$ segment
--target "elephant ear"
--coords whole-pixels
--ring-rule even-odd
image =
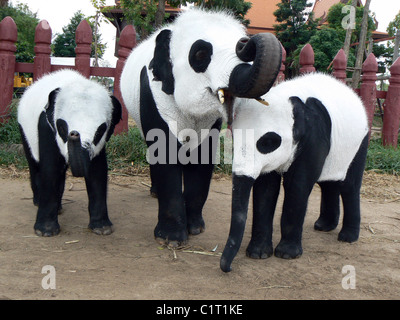
[[[116,97],[112,96],[111,97],[111,98],[113,106],[112,116],[109,130],[108,130],[106,138],[106,141],[108,141],[114,132],[114,130],[115,126],[119,123],[122,118],[122,107],[119,101]]]
[[[53,129],[54,132],[55,130],[54,113],[55,103],[56,97],[60,90],[60,88],[57,88],[50,92],[50,93],[48,97],[48,102],[46,106],[45,107],[46,116],[49,123]]]
[[[172,64],[170,58],[170,50],[171,30],[167,29],[161,31],[156,38],[156,42],[153,59],[150,61],[149,69],[152,70],[154,78],[153,80],[162,82],[162,89],[165,93],[170,95],[174,93],[174,77],[172,71]]]

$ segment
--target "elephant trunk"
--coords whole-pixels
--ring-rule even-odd
[[[220,261],[220,267],[223,272],[231,272],[231,264],[239,249],[243,238],[247,216],[250,193],[255,180],[250,177],[233,175],[232,204],[232,212],[229,236]]]
[[[282,48],[280,43],[274,35],[269,33],[261,33],[249,38],[245,37],[240,39],[236,46],[236,54],[242,61],[246,62],[235,67],[231,74],[229,84],[229,91],[235,96],[243,98],[258,98],[267,93],[274,83],[281,67],[282,53]],[[253,64],[246,63],[253,61]]]
[[[81,146],[81,141],[79,132],[75,131],[71,131],[68,136],[68,155],[69,163],[73,176],[78,177],[84,177],[88,171],[90,160],[89,151]]]

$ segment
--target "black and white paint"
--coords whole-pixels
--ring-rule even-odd
[[[45,76],[33,84],[24,94],[20,101],[18,108],[18,118],[24,149],[29,166],[31,183],[34,204],[38,206],[37,217],[34,227],[36,234],[44,236],[52,236],[59,233],[58,213],[61,209],[61,201],[64,189],[66,171],[69,166],[73,175],[79,177],[84,177],[88,194],[90,219],[89,228],[98,234],[110,234],[112,230],[112,224],[108,216],[107,205],[107,165],[105,144],[113,133],[115,125],[121,120],[121,105],[115,97],[109,95],[108,91],[101,85],[85,78],[77,72],[70,70],[63,70]]]
[[[328,231],[337,228],[340,213],[339,204],[340,196],[343,203],[343,224],[337,240],[352,242],[358,240],[360,227],[360,191],[368,144],[368,128],[366,112],[360,98],[347,86],[330,76],[316,73],[302,76],[282,83],[270,90],[263,98],[270,106],[265,106],[254,100],[237,100],[233,125],[234,150],[233,171],[232,218],[229,236],[221,260],[221,269],[226,272],[231,271],[231,264],[240,247],[245,226],[251,189],[253,189],[253,222],[251,239],[246,252],[250,258],[267,258],[273,254],[272,235],[272,223],[277,200],[283,177],[284,200],[281,221],[281,239],[275,250],[275,256],[283,258],[296,258],[302,254],[302,229],[307,207],[308,198],[315,183],[321,186],[321,209],[319,218],[315,223],[315,230]]]
[[[161,131],[166,138],[162,145],[167,157],[159,157],[167,161],[156,161],[160,155],[155,152],[149,156],[153,193],[157,194],[159,207],[158,222],[154,232],[155,237],[164,243],[178,244],[186,241],[189,234],[197,234],[203,231],[205,226],[202,216],[202,210],[208,194],[213,167],[212,159],[217,151],[213,148],[212,135],[202,135],[201,130],[219,131],[223,120],[231,119],[233,98],[258,98],[267,92],[273,84],[281,64],[281,45],[272,34],[260,34],[248,39],[244,26],[227,13],[219,12],[210,12],[194,9],[183,13],[171,24],[160,29],[134,49],[126,62],[121,78],[121,89],[123,98],[128,110],[145,137],[149,150],[153,150],[160,136],[155,137],[154,130]],[[191,154],[196,153],[187,164],[178,154]],[[197,135],[196,139],[183,133],[189,129]]]

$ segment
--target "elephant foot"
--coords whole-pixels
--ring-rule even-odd
[[[322,231],[326,232],[334,230],[337,226],[338,223],[337,222],[333,222],[325,221],[324,219],[320,218],[315,222],[314,227],[314,229],[318,231]]]
[[[192,235],[197,235],[205,231],[205,225],[204,221],[202,217],[199,217],[201,218],[192,221],[188,221],[187,225],[188,233]]]
[[[277,246],[274,253],[276,257],[282,258],[285,259],[293,259],[297,258],[301,256],[303,252],[302,247],[300,243],[295,243],[291,242],[281,241]]]
[[[58,235],[60,231],[60,227],[57,221],[53,222],[49,222],[39,223],[35,223],[34,227],[35,233],[36,235],[45,237],[49,237],[53,236]]]
[[[150,189],[150,196],[154,198],[158,198],[157,188],[152,185]]]
[[[110,226],[104,226],[100,228],[97,228],[91,229],[92,232],[98,235],[110,235],[114,230],[112,225]]]
[[[338,240],[341,241],[351,243],[357,241],[359,237],[359,232],[360,232],[359,228],[349,228],[343,227],[339,233],[338,236]]]
[[[246,256],[253,259],[265,259],[273,255],[273,250],[272,243],[267,244],[257,243],[254,241],[250,241],[250,242],[246,250]]]
[[[96,234],[101,235],[109,235],[114,231],[113,226],[111,222],[108,218],[105,218],[105,219],[93,221],[90,221],[90,222],[88,226],[89,229]]]
[[[162,229],[158,224],[155,229],[154,231],[154,235],[157,242],[162,245],[173,247],[177,247],[182,246],[186,244],[188,239],[188,234],[186,230],[186,229],[178,231],[170,231]]]

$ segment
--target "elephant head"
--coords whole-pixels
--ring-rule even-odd
[[[197,9],[192,9],[183,13],[171,24],[158,31],[151,37],[140,44],[132,53],[125,65],[121,80],[121,86],[123,97],[128,109],[133,117],[138,113],[135,109],[138,104],[134,81],[144,65],[147,69],[152,92],[155,97],[156,104],[161,113],[172,105],[174,109],[188,117],[203,119],[207,117],[215,119],[222,116],[231,121],[233,98],[253,98],[257,99],[267,92],[273,84],[280,69],[282,52],[280,43],[273,34],[263,33],[248,37],[244,26],[232,16],[223,12],[209,12]]]
[[[87,176],[91,161],[95,157],[102,151],[106,143],[114,132],[114,128],[121,118],[121,105],[117,99],[113,96],[109,97],[103,87],[100,90],[100,84],[93,83],[84,90],[73,85],[68,85],[54,90],[50,93],[46,109],[46,115],[49,123],[53,128],[61,155],[63,156],[70,167],[73,176],[80,177]]]

